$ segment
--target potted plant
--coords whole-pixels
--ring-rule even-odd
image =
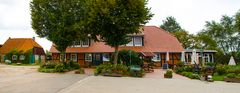
[[[164,78],[172,78],[172,73],[174,72],[170,69],[168,69],[164,75]]]

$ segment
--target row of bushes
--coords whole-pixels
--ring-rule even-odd
[[[77,69],[80,69],[80,65],[78,63],[74,62],[70,61],[72,62],[65,62],[61,63],[51,62],[42,63],[40,66],[41,67],[37,70],[40,72],[50,73],[59,72],[65,72]]]
[[[110,64],[102,64],[98,66],[97,67],[94,72],[95,75],[104,75],[109,74],[107,75],[111,74],[109,75],[113,74],[117,74],[123,76],[133,76],[140,77],[144,76],[144,72],[141,68],[141,70],[137,72],[130,70],[130,67],[126,66],[127,65],[117,64],[118,65]]]
[[[200,79],[200,76],[199,75],[192,72],[188,72],[184,71],[185,72],[181,72],[180,75],[182,75],[192,79]]]
[[[222,65],[218,65],[216,68],[216,73],[219,75],[225,75],[231,73],[236,74],[240,74],[240,66],[236,66]]]

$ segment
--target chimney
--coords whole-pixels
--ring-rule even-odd
[[[8,38],[11,39],[11,37]]]
[[[35,37],[31,38],[35,41]]]

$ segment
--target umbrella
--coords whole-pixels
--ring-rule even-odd
[[[185,53],[186,52],[182,51],[181,56],[181,61],[185,63]]]
[[[233,57],[232,55],[229,61],[229,64],[227,65],[236,65],[235,61]]]
[[[193,49],[191,59],[191,64],[195,64],[197,60],[196,55],[197,57],[196,51],[197,50]]]

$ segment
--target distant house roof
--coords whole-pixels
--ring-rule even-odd
[[[195,49],[197,53],[198,52],[203,52],[214,53],[218,51],[215,50],[205,50],[201,51],[200,49]],[[193,52],[193,49],[185,49],[185,52]]]
[[[119,50],[124,49],[126,49],[133,50],[137,52],[175,52],[180,52],[184,51],[183,47],[182,47],[180,42],[178,41],[176,37],[175,37],[171,34],[160,28],[155,26],[144,26],[143,28],[143,32],[141,32],[141,35],[144,36],[144,46],[120,46]],[[104,42],[95,42],[91,43],[90,47],[83,47],[85,48],[77,47],[68,47],[66,50],[67,53],[92,53],[109,52],[114,52],[114,48],[111,47],[107,45],[106,46]],[[59,53],[54,46],[53,44],[50,50],[51,53]]]
[[[3,45],[0,44],[0,49]]]
[[[9,38],[3,45],[0,49],[0,53],[3,54],[9,53],[10,52],[15,49],[18,51],[22,51],[25,52],[29,50],[29,49],[36,48],[42,48],[36,41],[31,38]]]

